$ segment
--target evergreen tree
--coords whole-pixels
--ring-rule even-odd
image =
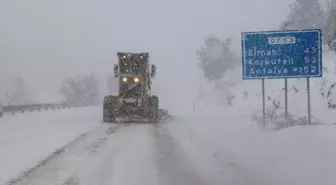
[[[336,0],[333,0],[328,3],[328,10],[327,15],[328,15],[325,28],[324,29],[324,41],[328,44],[330,48],[336,51]]]
[[[283,29],[323,29],[326,24],[326,17],[324,12],[318,0],[297,0],[290,6],[291,8],[291,12],[288,16],[287,21],[280,27]]]
[[[231,69],[234,65],[238,64],[239,60],[237,56],[237,55],[230,50],[232,40],[230,39],[226,39],[225,41],[221,41],[219,38],[213,37],[208,37],[205,41],[205,46],[202,46],[200,50],[197,53],[199,57],[199,61],[198,65],[202,70],[206,79],[211,82],[216,82],[220,80],[227,70]]]

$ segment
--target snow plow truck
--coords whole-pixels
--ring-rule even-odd
[[[146,121],[144,122],[156,123],[169,113],[164,110],[159,109],[159,98],[155,95],[151,95],[151,89],[152,79],[156,73],[156,68],[155,64],[149,65],[149,53],[137,53],[117,52],[118,62],[114,67],[114,77],[118,79],[118,95],[108,95],[104,97],[103,104],[103,122],[108,123],[117,123],[122,121],[133,122]]]

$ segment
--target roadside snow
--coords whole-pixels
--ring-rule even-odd
[[[248,184],[271,185],[278,185],[282,184],[291,185],[314,185],[319,184],[328,185],[332,185],[336,183],[336,178],[335,174],[336,168],[335,162],[336,150],[334,146],[336,141],[336,127],[330,126],[302,126],[285,129],[277,132],[260,130],[256,125],[252,124],[248,116],[242,116],[237,112],[231,112],[228,110],[221,115],[212,113],[211,115],[196,116],[187,118],[183,118],[167,126],[174,137],[183,147],[189,155],[198,166],[210,178],[214,179],[214,184],[219,184],[223,182],[242,184],[249,182]]]
[[[38,112],[23,114],[18,114],[15,116],[6,116],[1,119],[0,120],[0,184],[3,184],[12,178],[16,177],[20,173],[32,167],[47,157],[56,150],[70,142],[80,135],[92,129],[97,126],[100,120],[100,107],[88,107],[86,108],[79,108],[42,112]]]

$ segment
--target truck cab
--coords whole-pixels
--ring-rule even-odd
[[[119,79],[119,95],[122,96],[134,95],[135,96],[142,96],[150,93],[151,78],[155,76],[155,65],[152,65],[151,72],[149,76],[149,53],[127,53],[117,52],[118,59],[118,63],[114,68],[114,76]]]

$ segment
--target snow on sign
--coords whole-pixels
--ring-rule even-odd
[[[303,30],[277,31],[255,32],[242,32],[242,61],[243,79],[281,78],[295,78],[318,77],[322,77],[322,29],[316,29],[312,30]]]

